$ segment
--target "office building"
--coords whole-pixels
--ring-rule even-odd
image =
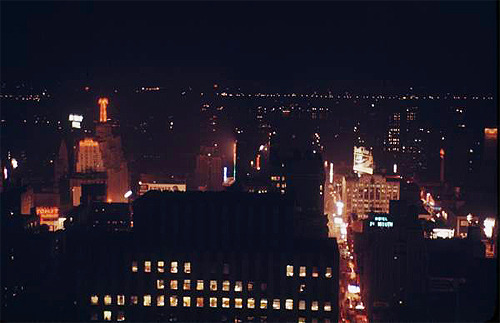
[[[100,147],[98,142],[91,138],[87,138],[79,141],[76,153],[76,173],[82,173],[105,172],[105,169]]]
[[[74,290],[78,302],[85,305],[75,315],[81,320],[116,320],[139,321],[159,320],[182,321],[318,321],[334,322],[338,321],[338,251],[335,239],[306,238],[299,230],[305,219],[296,218],[288,197],[277,194],[258,194],[219,192],[187,192],[183,194],[151,191],[134,202],[134,217],[133,234],[128,236],[123,232],[91,239],[82,234],[79,238],[89,240],[85,251],[79,247],[83,241],[74,238],[65,252],[77,263],[85,264],[80,273],[83,277],[76,277],[77,281],[86,281]],[[81,260],[81,256],[99,260],[97,264]]]
[[[222,159],[219,155],[216,147],[208,147],[202,146],[199,153],[196,158],[196,168],[195,172],[196,190],[207,191],[222,191],[223,177]]]
[[[364,220],[362,233],[357,233],[355,247],[357,264],[359,269],[360,281],[362,288],[362,295],[367,311],[370,320],[381,321],[405,321],[410,320],[425,321],[421,308],[425,299],[426,259],[422,230],[417,220],[417,216],[404,208],[400,208],[401,212],[381,213],[372,213]]]
[[[360,218],[365,218],[370,212],[381,213],[389,213],[390,200],[399,200],[400,194],[400,184],[398,180],[392,180],[378,174],[372,175],[364,174],[359,177],[344,177],[343,184],[342,200],[345,205],[345,214],[350,215],[355,214]]]

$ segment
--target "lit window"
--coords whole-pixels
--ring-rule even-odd
[[[224,280],[226,281],[223,281],[223,285],[222,290],[225,291],[229,291],[230,289],[230,282],[228,280]]]
[[[280,309],[280,300],[278,299],[274,299],[273,302],[273,309]]]
[[[223,267],[223,274],[224,274],[228,275],[229,273],[229,264],[224,264]]]
[[[117,321],[123,321],[125,320],[125,316],[123,311],[118,311],[117,316]]]
[[[306,308],[306,302],[304,300],[300,300],[299,303],[299,310],[305,310]]]
[[[204,281],[202,280],[197,280],[196,289],[197,290],[203,290],[204,288]]]
[[[138,303],[138,296],[131,296],[130,300],[132,305],[137,305]]]
[[[312,277],[317,277],[319,276],[318,272],[318,268],[317,267],[313,267],[312,272]]]
[[[306,323],[306,318],[304,317],[299,317],[298,319],[298,323]]]
[[[164,273],[164,261],[158,261],[157,264],[157,269],[159,273]]]
[[[178,288],[178,281],[176,280],[171,280],[170,283],[170,289],[173,290],[177,290]]]
[[[285,308],[288,310],[292,310],[293,308],[293,300],[291,299],[286,299],[285,304]]]
[[[156,302],[157,306],[162,306],[166,305],[164,303],[164,295],[158,295],[157,298]]]
[[[157,282],[157,289],[164,289],[164,280],[162,279],[158,279]]]
[[[249,298],[247,301],[247,307],[250,309],[254,309],[255,307],[255,299],[253,298]]]
[[[103,313],[103,317],[104,321],[111,321],[112,313],[111,311],[104,311]]]
[[[293,275],[293,266],[291,265],[287,265],[286,270],[286,276],[288,277],[292,277]]]
[[[235,298],[235,308],[242,308],[242,302],[243,304],[242,298]]]
[[[151,272],[151,261],[145,261],[144,264],[144,272],[148,272],[147,273]]]
[[[325,276],[327,278],[331,278],[332,276],[332,269],[331,267],[327,267],[326,269]]]
[[[186,290],[190,290],[191,284],[189,279],[185,279],[187,280],[184,280],[183,289]]]
[[[331,310],[331,303],[329,302],[325,302],[324,307],[324,311],[330,312]]]
[[[196,300],[196,307],[203,307],[204,305],[204,298],[202,297],[198,297]]]
[[[173,295],[175,296],[170,296],[170,306],[173,307],[177,307],[178,303],[178,299],[177,296]]]
[[[185,264],[184,262],[184,272],[187,273],[191,273],[191,264],[190,262],[186,262]]]
[[[210,307],[215,308],[217,307],[217,298],[215,297],[210,297]]]
[[[267,309],[267,299],[261,299],[260,304],[260,308],[263,309]]]
[[[190,307],[191,305],[191,297],[187,296],[184,296],[183,299],[183,306],[186,307]]]
[[[217,291],[217,281],[213,280],[211,280],[210,283],[210,290],[213,291]]]
[[[92,295],[90,301],[91,299],[91,304],[93,305],[97,305],[98,303],[98,299],[99,299],[97,295]]]
[[[133,261],[132,264],[132,272],[138,272],[138,266],[137,261]]]
[[[171,262],[171,273],[178,273],[178,263],[174,261],[175,262]]]
[[[253,291],[254,283],[252,282],[248,282],[247,287],[248,291]]]
[[[223,298],[222,299],[222,307],[225,308],[229,308],[230,304],[230,299],[225,297]]]
[[[125,296],[123,295],[118,295],[117,298],[117,305],[124,305],[125,303]]]
[[[241,281],[237,281],[235,284],[235,291],[237,292],[241,292],[242,290],[242,283]]]
[[[112,297],[109,295],[105,295],[104,298],[104,304],[107,305],[111,305],[112,303]]]
[[[300,269],[299,276],[302,277],[306,277],[306,268],[305,266],[301,266]]]
[[[143,304],[145,306],[151,306],[151,295],[144,295]]]
[[[311,310],[314,311],[318,311],[319,306],[318,305],[318,301],[313,301],[311,306]]]
[[[299,287],[299,292],[304,292],[306,287],[306,285],[305,284],[301,284]]]

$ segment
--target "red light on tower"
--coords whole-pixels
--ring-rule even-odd
[[[445,173],[444,166],[445,168],[444,162],[445,152],[443,148],[441,148],[440,151],[440,156],[441,160],[440,167],[440,181],[443,185],[445,178]]]
[[[107,98],[99,98],[98,103],[100,107],[100,122],[107,122],[107,106],[109,102]]]

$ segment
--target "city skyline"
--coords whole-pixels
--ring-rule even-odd
[[[104,321],[364,323],[373,322],[498,322],[498,4],[494,2],[232,2],[1,2],[0,173],[1,321],[50,321],[75,322]]]

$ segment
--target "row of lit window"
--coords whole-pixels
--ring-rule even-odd
[[[237,281],[234,285],[234,292],[243,292],[243,281]],[[216,280],[209,280],[209,289],[212,291],[218,291],[218,284]],[[231,284],[229,280],[222,281],[222,291],[231,291]],[[179,290],[179,284],[178,280],[170,280],[170,290]],[[197,280],[195,289],[199,291],[204,291],[204,280]],[[183,282],[183,290],[191,290],[191,280],[185,279]],[[165,283],[163,279],[157,279],[157,289],[165,289]],[[254,287],[254,283],[250,281],[247,285],[248,291],[252,291]],[[263,289],[267,288],[267,285],[263,284],[264,285]]]
[[[170,273],[178,273],[179,271],[179,263],[176,261],[172,261],[170,264]],[[165,262],[163,261],[158,261],[157,264],[157,272],[162,273],[166,272],[165,271]],[[144,272],[148,273],[152,271],[152,262],[150,261],[144,261]],[[185,262],[183,267],[184,271],[184,273],[191,273],[191,263],[189,262]],[[138,272],[138,265],[137,261],[133,261],[132,264],[132,272]]]
[[[182,307],[190,307],[192,306],[201,308],[205,306],[205,297],[195,297],[185,296],[181,297],[176,295],[172,295],[168,299],[170,307],[181,307],[179,303],[182,299]],[[244,299],[242,298],[235,298],[232,300],[228,297],[224,297],[220,298],[221,302],[219,306],[217,297],[208,297],[208,307],[215,308],[219,307],[226,308],[244,308]],[[245,308],[252,309],[258,308],[263,309],[268,309],[268,299],[261,299],[257,302],[255,298],[248,298],[245,303]],[[153,295],[144,295],[142,303],[143,306],[153,306]],[[166,296],[164,295],[156,295],[156,306],[160,307],[165,306]],[[294,301],[291,299],[287,299],[283,301],[285,310],[294,310]],[[272,308],[276,310],[281,309],[281,299],[272,299]],[[316,301],[311,301],[310,306],[310,311],[318,311],[320,308],[320,302]],[[125,295],[117,295],[117,305],[125,305]],[[300,300],[298,303],[298,309],[303,311],[307,309],[305,300]],[[330,302],[323,302],[323,311],[330,312],[332,309]],[[104,305],[112,305],[112,298],[109,294],[104,297]],[[130,301],[130,305],[138,305],[139,301],[138,296],[131,296]],[[96,295],[91,295],[91,305],[98,305],[99,297]]]
[[[294,273],[294,266],[292,265],[287,265],[286,268],[286,276],[291,277],[293,277]],[[300,266],[299,269],[299,277],[306,277],[307,273],[306,267],[304,266]],[[327,278],[331,278],[332,276],[332,269],[331,267],[327,267],[325,273],[325,277]],[[311,276],[314,277],[319,277],[318,267],[313,267],[312,270]]]

